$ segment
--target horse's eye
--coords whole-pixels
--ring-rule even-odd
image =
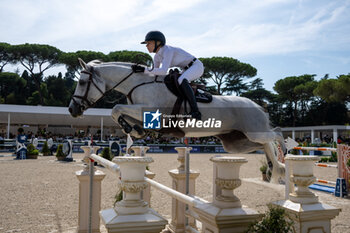
[[[79,82],[80,85],[83,85],[87,82],[85,81],[80,79]]]

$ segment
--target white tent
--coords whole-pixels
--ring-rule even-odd
[[[73,118],[70,114],[67,107],[56,107],[40,106],[18,105],[14,105],[0,104],[0,124],[7,125],[7,139],[9,135],[11,125],[25,125],[34,126],[43,125],[49,127],[65,127],[69,128],[84,127],[90,126],[91,127],[101,127],[101,132],[103,132],[103,127],[117,127],[117,124],[112,120],[111,115],[111,109],[97,109],[95,108],[89,109],[85,112],[83,117],[79,118]]]

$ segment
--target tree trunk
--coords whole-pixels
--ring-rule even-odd
[[[294,106],[293,117],[293,127],[295,127],[296,123],[297,109],[297,102],[294,102]]]
[[[44,106],[44,102],[41,90],[41,86],[40,77],[43,75],[39,73],[40,74],[32,74],[37,88],[39,94],[40,102],[41,105]]]

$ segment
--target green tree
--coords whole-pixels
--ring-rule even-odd
[[[54,47],[49,45],[35,44],[29,44],[24,44],[12,46],[11,50],[15,57],[31,75],[35,83],[38,92],[41,105],[44,105],[44,99],[41,90],[41,84],[43,80],[43,75],[45,71],[54,66],[59,64],[59,58],[61,51]]]
[[[200,58],[204,65],[205,69],[204,74],[204,78],[212,80],[216,85],[218,94],[223,94],[225,93],[230,94],[233,92],[240,94],[242,91],[247,89],[247,85],[243,83],[243,79],[250,78],[255,76],[257,72],[256,68],[255,68],[248,64],[240,62],[236,59],[229,57],[213,57],[211,58]]]
[[[3,72],[4,67],[8,64],[15,63],[15,60],[13,55],[11,51],[11,45],[7,43],[0,43],[0,72]]]
[[[272,94],[271,98],[269,99],[269,103],[267,106],[267,112],[269,113],[269,117],[272,124],[272,125],[277,126],[288,126],[292,125],[291,114],[292,113],[285,113],[291,109],[290,104],[285,105],[285,100],[281,98],[278,94]],[[286,117],[289,117],[290,119],[286,119]]]
[[[341,103],[350,102],[350,74],[346,75],[341,75],[335,79],[322,79],[318,84],[317,88],[314,90],[314,94],[320,97],[328,102],[337,102]]]
[[[25,103],[25,99],[22,94],[26,85],[26,81],[17,74],[15,73],[4,72],[0,73],[0,95],[3,100],[3,103],[8,104],[21,104]]]
[[[26,85],[24,90],[22,94],[23,98],[27,99],[27,98],[31,97],[33,92],[37,91],[37,89],[33,76],[30,75],[27,70],[24,70],[21,76],[25,81],[26,79]],[[39,102],[40,104],[40,101]]]
[[[280,96],[282,100],[283,100],[293,108],[292,115],[292,126],[295,126],[297,121],[298,115],[298,106],[300,105],[303,112],[306,107],[308,101],[312,99],[313,95],[313,90],[317,87],[317,83],[314,79],[315,75],[310,75],[306,74],[301,76],[297,76],[287,77],[276,82],[273,88]]]
[[[302,122],[305,126],[320,125],[341,125],[348,124],[350,120],[348,114],[348,110],[345,104],[344,103],[336,102],[329,102],[329,103],[323,100],[319,100],[321,101],[315,101],[311,104],[310,108]]]
[[[68,106],[72,93],[71,88],[66,85],[67,80],[63,78],[61,73],[59,73],[58,76],[51,75],[46,78],[45,82],[47,86],[47,90],[48,94],[47,99],[46,101],[47,105],[54,106]],[[69,79],[68,82],[70,81]]]
[[[252,100],[261,106],[266,107],[267,107],[267,105],[274,97],[274,95],[269,91],[263,88],[260,88],[251,90],[241,94],[243,95],[240,96],[248,98]]]
[[[129,62],[142,64],[150,66],[150,65],[152,61],[152,57],[148,54],[142,52],[136,51],[130,51],[125,50],[121,51],[114,51],[109,53],[108,56],[109,61],[124,62]]]
[[[63,53],[62,53],[59,59],[60,63],[65,65],[67,69],[68,73],[75,77],[77,79],[79,78],[80,70],[81,72],[81,67],[79,63],[78,58],[80,58],[86,62],[89,62],[93,60],[107,61],[109,59],[108,58],[105,54],[101,52],[89,51],[82,50],[82,51]]]
[[[249,88],[250,90],[254,90],[263,89],[263,79],[259,78],[258,78],[254,79],[254,80],[250,82]]]
[[[257,78],[250,82],[251,83],[247,86],[249,89],[249,90],[241,94],[242,97],[244,97],[248,98],[252,100],[261,106],[262,106],[265,108],[267,108],[267,104],[274,98],[274,95],[269,91],[263,88],[263,81],[261,78]]]
[[[42,94],[39,94],[39,91],[35,91],[30,94],[32,95],[28,97],[26,101],[26,104],[29,105],[41,105],[41,98],[43,98],[44,104],[47,105],[46,100],[48,96],[48,92],[46,83],[41,83],[40,88],[40,93]]]

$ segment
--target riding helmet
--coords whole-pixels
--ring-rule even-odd
[[[161,43],[160,45],[162,46],[166,44],[166,40],[164,34],[162,32],[158,31],[151,31],[146,34],[145,39],[141,44],[146,44],[147,41],[152,41],[152,40],[156,41],[160,41]]]

